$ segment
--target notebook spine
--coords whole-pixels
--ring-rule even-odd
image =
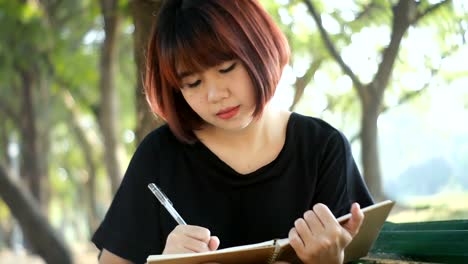
[[[280,247],[281,248],[277,242],[277,241],[276,239],[274,243],[275,247],[274,251],[269,258],[267,263],[269,264],[273,264],[276,260],[280,251]]]

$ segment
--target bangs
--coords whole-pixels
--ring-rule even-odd
[[[165,34],[173,37],[167,39],[161,46],[160,64],[162,69],[170,69],[161,71],[162,76],[167,79],[171,86],[177,90],[181,88],[181,78],[185,75],[204,71],[208,68],[218,65],[225,61],[234,59],[236,57],[233,51],[229,47],[231,46],[216,33],[216,28],[213,28],[213,24],[206,20],[202,12],[191,12],[190,9],[181,10],[174,19],[174,34]]]

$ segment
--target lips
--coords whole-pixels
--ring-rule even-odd
[[[216,114],[219,117],[223,119],[229,119],[233,117],[238,113],[240,106],[234,106],[236,107],[231,107],[223,109]]]

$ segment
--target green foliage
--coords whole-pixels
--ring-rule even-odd
[[[39,63],[39,66],[44,66],[43,58],[41,53],[51,48],[51,40],[49,35],[41,18],[42,14],[37,8],[31,4],[21,4],[16,1],[0,1],[0,22],[2,26],[0,30],[0,35],[5,36],[0,39],[0,61],[4,62],[1,66],[14,69],[26,69],[30,67],[31,62]]]
[[[61,200],[61,203],[67,206],[75,206],[75,204],[80,198],[78,192],[80,186],[84,185],[80,172],[81,168],[86,168],[86,164],[83,157],[81,150],[70,135],[73,133],[68,127],[67,123],[61,123],[55,126],[51,136],[54,138],[54,147],[52,150],[52,154],[55,158],[55,162],[51,164],[49,178],[50,187],[54,190],[52,197]]]
[[[58,84],[55,88],[62,89],[66,89],[76,96],[79,102],[89,106],[97,104],[99,99],[98,78],[99,78],[97,68],[98,63],[97,61],[98,57],[96,55],[97,49],[90,51],[92,47],[80,46],[72,53],[70,53],[69,49],[65,49],[58,50],[53,56],[53,60],[56,74],[58,78]]]
[[[313,1],[321,16],[323,22],[337,50],[364,84],[371,81],[381,60],[382,52],[389,43],[393,17],[392,8],[397,1],[373,0],[342,1]],[[441,75],[447,79],[454,79],[466,73],[462,72],[458,73],[452,72],[436,72],[439,66],[436,53],[450,57],[451,51],[462,45],[462,37],[466,32],[466,23],[468,12],[454,3],[449,3],[426,16],[417,24],[411,28],[407,35],[411,37],[411,44],[417,40],[417,35],[424,31],[431,32],[423,36],[431,39],[420,40],[422,45],[434,46],[433,50],[421,49],[414,45],[407,47],[408,42],[404,39],[400,49],[399,59],[394,68],[393,78],[389,85],[385,103],[391,106],[399,103],[401,98],[405,97],[409,92],[419,89],[424,86],[425,82],[431,82],[430,72],[435,70],[434,75]],[[314,22],[302,0],[289,1],[265,1],[261,1],[288,37],[292,51],[291,65],[300,73],[307,70],[297,68],[310,66],[312,61],[321,58],[336,64],[325,47]],[[313,77],[308,89],[313,89],[315,93],[306,91],[303,98],[303,103],[299,103],[297,110],[309,114],[323,116],[323,114],[340,116],[341,121],[337,120],[334,124],[352,131],[359,129],[356,125],[349,127],[345,124],[358,123],[360,105],[354,89],[344,89],[349,92],[343,93],[337,88],[340,84],[333,81],[327,83],[329,87],[317,87],[325,85]],[[318,71],[327,75],[329,80],[337,80],[344,74],[339,67],[330,67],[326,61]],[[325,97],[327,102],[325,112],[317,111],[313,100],[321,97]],[[423,53],[425,64],[415,64],[407,57],[414,57],[414,52]],[[433,1],[418,1],[417,11],[421,13],[434,4]],[[419,80],[418,84],[407,80]]]
[[[92,42],[86,44],[84,40],[86,35],[90,32],[100,30],[98,21],[99,9],[96,1],[89,0],[85,1],[64,0],[49,6],[45,3],[38,3],[43,5],[37,5],[30,1],[23,3],[17,0],[0,0],[0,56],[0,84],[1,88],[0,101],[5,102],[18,114],[20,114],[22,99],[21,72],[32,73],[37,82],[34,83],[33,92],[37,113],[37,127],[41,129],[47,129],[51,131],[52,143],[48,159],[50,192],[51,200],[57,199],[68,206],[76,206],[76,202],[80,200],[79,188],[84,182],[80,179],[83,170],[86,166],[79,146],[76,142],[73,132],[68,129],[70,116],[62,101],[62,90],[69,90],[75,97],[80,112],[87,114],[93,113],[91,105],[97,105],[99,97],[97,63],[99,56],[99,43]],[[16,122],[6,128],[8,136],[19,129],[20,123]],[[6,120],[10,120],[11,116],[7,116]]]

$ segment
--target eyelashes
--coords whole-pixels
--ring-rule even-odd
[[[237,64],[237,62],[233,62],[229,67],[222,69],[221,69],[218,71],[222,74],[225,74],[230,72],[236,68]],[[201,80],[196,80],[195,82],[186,84],[186,87],[190,88],[194,88],[200,85],[201,84]]]
[[[201,80],[197,80],[196,82],[188,84],[186,85],[190,88],[194,88],[200,84],[201,82]]]
[[[232,65],[225,69],[222,69],[218,71],[221,73],[227,73],[231,71],[236,67],[237,63],[238,62],[234,62]]]

